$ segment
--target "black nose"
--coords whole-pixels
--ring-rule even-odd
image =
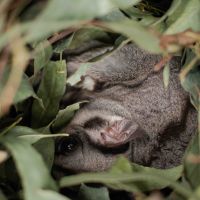
[[[80,139],[76,136],[69,136],[67,137],[63,137],[57,140],[59,141],[56,141],[56,146],[55,150],[56,154],[61,154],[66,155],[73,152],[77,150],[77,149],[80,144]]]

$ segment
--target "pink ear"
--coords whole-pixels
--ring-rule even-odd
[[[100,133],[101,139],[99,142],[101,143],[101,145],[108,147],[113,147],[121,145],[126,143],[138,137],[141,137],[145,135],[145,131],[140,128],[138,124],[134,122],[130,121],[132,120],[122,119],[124,120],[120,120],[116,121]]]

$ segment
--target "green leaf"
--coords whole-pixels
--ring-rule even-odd
[[[34,97],[38,102],[39,100],[39,99],[35,93],[30,83],[29,82],[27,77],[25,76],[24,76],[21,81],[20,87],[19,88],[15,96],[14,101],[15,104],[21,102],[26,99],[30,97]]]
[[[81,80],[81,76],[84,76],[86,74],[87,70],[92,64],[93,63],[81,63],[80,66],[79,66],[77,71],[71,76],[67,79],[67,83],[68,83],[73,86],[74,85],[80,81]]]
[[[200,135],[198,134],[196,134],[196,135],[191,142],[188,147],[186,152],[184,164],[185,170],[185,175],[187,179],[190,183],[193,188],[194,189],[195,189],[200,186],[200,166],[198,160],[199,162],[200,148]]]
[[[73,37],[68,47],[68,49],[75,49],[79,47],[85,43],[87,43],[91,41],[92,40],[98,40],[109,41],[110,39],[109,35],[106,32],[99,28],[82,28],[74,33]]]
[[[33,102],[32,111],[32,126],[36,128],[44,126],[51,122],[58,112],[59,108],[59,104],[62,97],[65,91],[66,77],[66,65],[65,61],[58,61],[56,62],[50,62],[44,67],[44,71],[43,78],[39,87],[37,94],[42,100],[43,101],[44,109],[40,106],[38,102],[36,101]]]
[[[32,144],[39,141],[39,140],[47,138],[51,138],[63,136],[62,137],[68,136],[69,135],[65,133],[61,134],[51,134],[39,132],[42,130],[35,130],[25,126],[16,126],[10,130],[6,135],[12,136],[13,137],[17,137],[24,140],[30,144]]]
[[[23,32],[25,33],[24,40],[29,43],[43,40],[47,38],[53,34],[53,33],[66,29],[70,27],[79,27],[80,25],[80,21],[75,20],[71,20],[57,21],[45,19],[41,20],[40,18],[36,18],[38,19],[29,23],[23,23],[20,28],[20,29],[23,34]],[[9,33],[14,35],[16,31],[11,29],[6,35],[5,33],[5,39],[3,36],[2,40],[4,41],[0,40],[0,49],[3,42],[4,43],[5,43],[7,38],[6,37]]]
[[[198,109],[199,103],[199,96],[200,84],[199,79],[200,81],[200,72],[197,67],[196,69],[192,70],[182,82],[181,80],[181,83],[184,89],[191,94],[191,101],[193,105],[194,105],[196,109]]]
[[[162,22],[176,12],[178,8],[181,4],[182,0],[173,0],[171,6],[170,7],[160,19],[156,21],[153,25],[154,26]]]
[[[14,102],[12,103],[16,104],[21,102],[30,97],[34,97],[38,101],[39,99],[35,93],[31,85],[28,80],[27,76],[25,74],[21,80],[20,86],[19,87],[14,98]],[[4,72],[2,80],[0,82],[0,91],[2,90],[6,83],[8,79],[9,75],[9,67],[7,66],[5,71]]]
[[[65,196],[62,195],[53,191],[49,190],[41,190],[37,192],[40,196],[42,199],[43,200],[71,200]]]
[[[123,20],[125,21],[121,21],[115,22],[105,23],[105,27],[106,26],[114,31],[118,32],[128,37],[132,40],[139,46],[144,49],[148,50],[149,52],[156,53],[161,53],[161,50],[159,46],[159,40],[157,36],[151,33],[143,26],[137,22],[133,20]]]
[[[60,40],[54,44],[54,46],[53,51],[57,53],[61,53],[66,49],[68,48],[70,44],[73,39],[74,33],[72,35],[66,38],[64,38],[61,40]]]
[[[61,134],[38,134],[26,135],[22,135],[18,137],[25,140],[29,143],[32,144],[37,142],[42,139],[50,138],[59,137],[66,137],[69,135],[65,133]]]
[[[199,200],[200,198],[200,185],[194,192],[192,196],[190,196],[192,197],[188,199],[190,200]]]
[[[192,192],[184,187],[175,181],[181,176],[182,170],[182,166],[177,167],[170,169],[164,170],[160,169],[156,169],[145,167],[140,166],[134,164],[132,168],[132,172],[130,172],[130,166],[125,159],[120,158],[117,162],[116,166],[114,166],[114,170],[109,172],[89,173],[84,173],[79,175],[75,175],[64,177],[60,180],[60,187],[66,187],[76,185],[82,183],[101,183],[105,184],[110,187],[116,189],[122,189],[131,192],[138,192],[138,188],[144,191],[155,189],[160,189],[169,186],[182,195],[188,198]]]
[[[58,135],[48,134],[49,133],[46,127],[42,129],[38,130],[34,130],[28,127],[22,126],[16,126],[10,130],[6,135],[19,138],[19,139],[23,139],[25,141],[30,144],[34,144],[34,146],[42,156],[48,168],[51,169],[53,163],[54,155],[54,140],[51,138],[56,137]],[[62,135],[62,136],[66,136],[66,134],[59,134],[59,136]],[[44,144],[45,146],[47,148],[44,148]]]
[[[186,70],[187,72],[186,76],[180,76],[181,80],[181,84],[184,89],[190,94],[192,104],[194,105],[197,110],[198,110],[199,102],[199,98],[200,84],[199,79],[200,81],[200,71],[198,67],[198,57],[196,57],[195,53],[189,49],[187,49],[186,54],[186,60],[182,70],[181,74],[185,73]]]
[[[47,167],[49,170],[50,171],[53,165],[55,151],[55,147],[54,140],[51,138],[44,138],[40,140],[39,140],[33,145],[37,150],[43,158]],[[45,149],[44,147],[45,145]]]
[[[84,20],[89,19],[91,19],[95,17],[104,15],[111,11],[114,8],[118,7],[122,8],[131,6],[139,2],[138,0],[125,0],[127,1],[119,0],[100,0],[102,1],[96,0],[92,0],[94,1],[88,0],[72,0],[74,1],[68,0],[61,0],[53,1],[55,0],[50,0],[46,8],[43,12],[40,17],[42,19],[54,20],[71,19],[69,20],[78,19]]]
[[[164,87],[167,88],[169,84],[170,73],[170,69],[169,64],[168,62],[164,68],[163,73],[163,79]]]
[[[46,65],[49,61],[52,55],[52,47],[48,41],[42,41],[44,42],[40,42],[36,47],[35,50],[34,67],[34,74],[36,73]]]
[[[169,16],[169,21],[171,20],[172,22],[171,24],[165,32],[167,34],[173,34],[178,33],[184,31],[188,29],[191,29],[195,31],[200,31],[200,23],[199,25],[200,17],[200,1],[198,0],[192,0],[188,1],[186,0],[182,0],[182,2],[179,7],[180,7],[179,10],[177,10],[175,17],[173,16],[171,17],[176,19],[172,20],[170,18]],[[179,14],[179,16],[176,15]]]
[[[41,157],[34,148],[30,146],[31,145],[22,140],[14,137],[10,137],[8,136],[6,137],[1,138],[0,142],[2,143],[8,148],[12,155],[16,164],[19,173],[22,181],[24,198],[27,200],[42,200],[45,198],[42,198],[38,192],[38,191],[46,189],[57,190],[55,183],[51,177]]]
[[[117,10],[114,10],[105,15],[99,18],[101,19],[101,20],[110,22],[114,21],[112,22],[121,21],[127,19],[125,16],[120,10],[116,9]]]
[[[183,196],[182,196],[174,191],[165,199],[168,200],[183,200]],[[186,177],[182,177],[179,181],[181,185],[184,185],[187,190],[191,190],[191,188],[188,182],[185,178]],[[192,194],[191,196],[193,196]]]
[[[6,196],[0,191],[0,200],[7,200]]]
[[[89,187],[83,184],[84,185],[81,185],[79,192],[79,199],[84,200],[110,200],[109,195],[108,189],[105,187],[95,188]]]
[[[130,173],[135,174],[139,173],[150,174],[157,177],[161,176],[165,176],[174,181],[178,180],[179,177],[180,179],[182,172],[182,166],[175,167],[170,169],[158,169],[149,167],[145,167],[134,163],[130,163],[128,160],[123,157],[119,157],[119,158],[113,167],[111,168],[110,173],[122,175],[125,173]],[[155,189],[159,189],[169,186],[165,184],[167,183],[161,184],[163,183],[159,182],[151,180],[150,182],[147,180],[143,181],[141,181],[135,184],[134,186],[140,190],[143,191],[150,191]],[[131,187],[132,183],[129,183],[128,183],[127,185],[131,184],[130,185]],[[118,184],[119,186],[121,185],[119,184]]]
[[[66,126],[72,118],[74,116],[75,112],[76,111],[80,108],[80,104],[84,102],[79,102],[77,103],[76,103],[66,107],[66,108],[59,111],[54,122],[53,121],[52,128],[53,132],[57,132],[56,131],[61,129],[65,127],[63,126]]]
[[[37,131],[28,127],[24,126],[16,126],[16,123],[15,125],[14,123],[15,127],[12,126],[9,130],[9,131],[6,135],[14,137],[17,137],[29,135],[37,135],[38,133]]]

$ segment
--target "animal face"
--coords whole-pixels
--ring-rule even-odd
[[[116,148],[109,148],[101,146],[98,146],[91,142],[91,141],[83,128],[79,126],[72,126],[74,127],[69,127],[68,132],[70,135],[69,137],[65,137],[59,138],[56,142],[56,148],[55,165],[63,169],[75,172],[86,171],[102,171],[108,169],[115,160],[118,155],[122,154],[129,158],[131,154],[131,150],[129,144],[122,145]]]

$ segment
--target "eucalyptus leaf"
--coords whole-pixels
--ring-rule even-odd
[[[49,137],[50,138],[43,138],[34,143],[33,146],[35,147],[42,157],[49,171],[50,171],[53,165],[55,150],[55,146],[54,141],[53,139]],[[44,147],[45,145],[45,149]]]
[[[200,185],[194,192],[195,193],[191,196],[192,197],[188,199],[190,200],[199,200],[200,198]]]
[[[34,73],[36,73],[46,65],[49,61],[52,55],[52,47],[48,41],[42,41],[44,42],[40,42],[36,47],[35,50],[34,67]]]
[[[166,19],[168,18],[166,17],[169,17],[176,12],[178,8],[182,2],[182,0],[173,0],[171,6],[170,7],[162,17],[153,24],[154,27],[155,25],[160,23]]]
[[[32,144],[39,141],[39,140],[47,138],[63,137],[67,137],[69,135],[65,133],[62,134],[38,134],[28,135],[24,135],[18,136],[18,137],[27,141],[28,143]]]
[[[145,167],[134,163],[130,163],[128,160],[123,157],[119,157],[114,166],[111,168],[110,173],[122,175],[125,173],[130,173],[134,174],[141,173],[148,173],[159,177],[160,176],[165,176],[174,181],[178,180],[181,176],[183,169],[183,167],[181,166],[176,167],[169,169],[158,169],[149,167]],[[150,191],[156,189],[160,189],[165,187],[169,185],[163,184],[162,186],[162,183],[156,181],[154,182],[153,180],[149,182],[147,180],[145,181],[141,181],[135,184],[134,186],[140,190],[143,191]],[[132,183],[131,182],[126,185],[132,185]]]
[[[43,20],[42,20],[39,18],[37,18],[37,19],[29,23],[23,23],[21,28],[19,29],[25,29],[24,31],[20,30],[25,33],[24,40],[29,43],[31,43],[37,41],[37,42],[43,40],[47,38],[56,32],[59,31],[69,28],[74,27],[78,27],[80,26],[80,22],[76,20],[72,20],[56,21],[47,19]],[[3,42],[5,43],[8,36],[9,35],[5,34],[3,39],[5,39],[2,42],[0,39],[0,49],[1,47],[1,42],[3,43]],[[15,34],[15,30],[10,29],[10,34]]]
[[[0,191],[0,200],[7,200],[6,196]]]
[[[200,17],[200,1],[198,0],[192,0],[188,1],[186,0],[182,0],[182,2],[179,7],[180,7],[178,11],[176,12],[180,15],[174,19],[177,19],[172,23],[171,24],[165,32],[167,34],[173,34],[178,33],[184,31],[188,29],[191,29],[195,31],[200,31],[200,23],[199,25]],[[170,22],[170,18],[169,16],[169,20]]]
[[[73,37],[68,47],[68,49],[75,49],[79,47],[85,43],[87,43],[91,41],[92,40],[99,40],[108,41],[110,40],[110,36],[106,32],[99,28],[82,28],[74,33]]]
[[[164,87],[167,88],[169,84],[170,72],[170,70],[169,63],[167,63],[163,70],[163,79]]]
[[[92,173],[85,173],[78,175],[73,175],[61,178],[60,183],[60,187],[64,187],[76,185],[82,183],[102,183],[114,189],[123,189],[130,192],[138,192],[138,186],[142,191],[146,191],[154,189],[160,189],[169,186],[182,195],[188,198],[192,192],[184,187],[175,181],[181,176],[182,170],[182,166],[177,167],[170,169],[164,170],[160,169],[156,169],[134,165],[133,164],[132,172],[130,172],[130,166],[125,159],[120,158],[117,162],[116,166],[110,171],[106,172]]]
[[[22,181],[24,198],[27,200],[43,200],[44,198],[37,193],[37,191],[46,189],[57,190],[55,183],[51,177],[41,157],[34,148],[24,141],[15,137],[12,137],[9,136],[1,138],[0,142],[6,146],[12,154]]]
[[[16,137],[25,141],[30,144],[34,144],[34,146],[38,151],[43,158],[49,170],[50,169],[51,169],[53,163],[54,155],[54,142],[52,138],[57,136],[52,134],[48,134],[46,127],[42,128],[46,131],[43,133],[41,128],[39,132],[39,130],[35,130],[28,127],[22,126],[16,126],[10,130],[6,135],[7,136],[9,136]],[[62,135],[62,136],[66,136],[66,134],[59,134],[59,136]],[[44,147],[45,145],[45,149]]]
[[[61,61],[53,62],[54,61],[50,62],[44,67],[43,78],[39,87],[37,94],[43,101],[44,109],[40,106],[38,102],[36,101],[33,102],[32,111],[32,126],[36,128],[45,126],[46,125],[51,122],[58,112],[59,110],[59,104],[62,97],[65,91],[66,83],[66,65],[65,61]]]
[[[105,27],[106,26],[114,31],[118,32],[128,37],[132,40],[139,46],[144,49],[148,50],[149,52],[156,53],[160,53],[162,52],[159,46],[159,40],[157,36],[151,33],[143,26],[137,22],[133,20],[123,20],[125,21],[121,21],[115,22],[105,23]]]
[[[35,130],[31,128],[24,126],[22,126],[18,125],[20,126],[16,126],[9,130],[7,134],[6,135],[13,137],[19,137],[29,135],[36,135],[40,133]]]
[[[53,51],[57,53],[61,53],[68,48],[70,44],[73,39],[74,35],[74,32],[72,35],[66,38],[64,38],[56,43],[54,46]]]
[[[84,102],[79,102],[68,106],[64,109],[60,110],[57,115],[55,120],[52,125],[52,128],[54,132],[63,128],[67,125],[74,115],[76,110],[77,111],[80,107],[80,104]]]
[[[185,168],[185,174],[187,179],[190,183],[193,188],[196,189],[200,186],[200,166],[198,162],[195,161],[198,161],[199,157],[198,157],[200,153],[200,135],[198,134],[196,134],[196,135],[193,139],[188,147],[186,152],[184,164]]]
[[[92,63],[87,62],[89,63],[80,63],[80,66],[79,66],[77,71],[71,76],[67,79],[67,83],[68,83],[73,86],[74,85],[80,81],[82,76],[84,76],[86,74],[87,70],[92,64]]]
[[[40,190],[36,192],[40,195],[41,198],[42,196],[42,200],[71,200],[65,196],[62,195],[51,190]]]
[[[184,89],[189,93],[190,93],[191,99],[192,104],[194,105],[197,110],[198,110],[199,103],[199,99],[200,81],[199,83],[200,77],[200,71],[198,67],[198,62],[196,62],[195,60],[198,60],[194,52],[189,49],[187,49],[186,54],[186,59],[185,63],[182,68],[183,68],[181,74],[185,73],[187,75],[183,76],[180,75],[181,80],[181,84]],[[195,61],[195,62],[193,64],[193,61]],[[190,68],[188,71],[188,67]],[[184,72],[187,71],[187,73]]]
[[[24,73],[24,76],[22,77],[20,85],[18,89],[14,98],[14,102],[12,103],[16,104],[23,101],[28,98],[31,97],[33,97],[39,101],[39,99],[35,93],[26,75]],[[4,72],[3,77],[0,82],[0,93],[1,91],[5,85],[8,79],[9,75],[9,71],[10,71],[8,66],[7,66],[5,71]]]
[[[81,185],[79,192],[79,199],[84,200],[110,200],[109,195],[108,189],[105,187],[95,188],[87,186],[83,184],[84,185]]]
[[[127,18],[120,10],[116,9],[117,10],[114,10],[105,15],[99,18],[102,19],[104,21],[112,22],[113,20],[113,22],[117,21],[121,21],[127,19]]]
[[[55,0],[50,0],[46,8],[43,12],[40,17],[42,19],[56,20],[69,19],[73,20],[74,19],[80,19],[82,20],[91,19],[95,17],[104,15],[111,11],[112,9],[117,8],[125,8],[133,5],[139,2],[138,0],[125,0],[127,1],[119,0],[100,0],[102,1],[96,0],[72,0],[74,1],[68,0],[61,0],[53,1]]]
[[[59,137],[62,136],[62,137],[69,136],[66,133],[54,134],[43,133],[38,130],[35,130],[25,126],[16,126],[10,130],[6,135],[12,136],[13,137],[17,137],[24,140],[30,144],[32,144],[42,139],[49,138]]]

